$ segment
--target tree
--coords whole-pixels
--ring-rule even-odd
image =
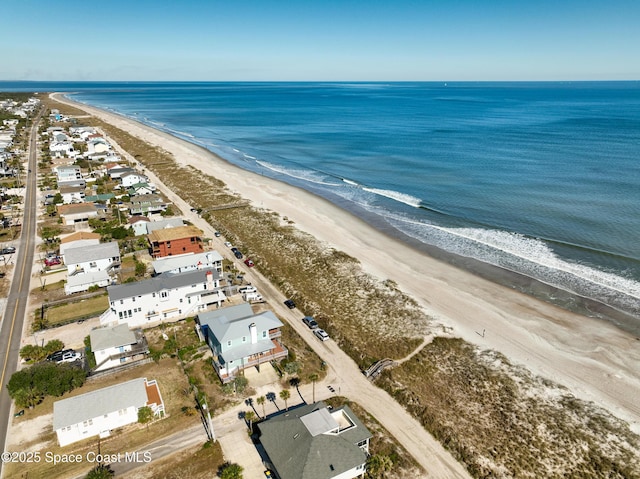
[[[148,423],[151,422],[154,416],[153,410],[148,406],[144,406],[138,409],[138,422],[142,424],[147,424],[147,428],[148,427]]]
[[[16,372],[12,376],[7,385],[8,392],[19,407],[33,407],[41,402],[46,395],[58,397],[82,385],[86,377],[86,372],[67,363],[57,364],[50,362],[43,362]]]
[[[287,402],[290,397],[290,393],[289,389],[283,389],[280,393],[279,395],[281,399],[285,402],[285,409],[288,410],[288,407]]]
[[[249,431],[253,433],[253,422],[254,422],[256,418],[256,414],[252,411],[246,411],[244,415],[245,420],[248,422]]]
[[[393,462],[389,456],[378,454],[370,456],[367,460],[367,467],[366,477],[370,479],[385,478],[385,473],[390,471],[393,466]]]
[[[266,399],[265,396],[261,396],[256,399],[257,404],[262,406],[263,416],[263,418],[266,417],[265,407],[265,403]]]
[[[113,470],[111,470],[110,466],[100,464],[91,470],[89,472],[85,477],[85,479],[108,479],[113,478],[115,474]]]
[[[312,402],[315,403],[315,384],[319,377],[319,376],[317,373],[313,373],[309,375],[309,379],[312,383]]]
[[[243,469],[240,465],[232,463],[227,463],[222,466],[220,475],[221,479],[243,479]]]

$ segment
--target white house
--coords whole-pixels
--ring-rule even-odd
[[[87,154],[91,156],[108,152],[111,148],[111,146],[104,138],[100,137],[96,137],[87,141]]]
[[[54,142],[50,143],[49,149],[51,154],[54,156],[65,156],[72,157],[77,155],[79,152],[75,151],[72,143],[67,141],[59,142]]]
[[[134,196],[152,194],[156,191],[156,186],[151,183],[142,182],[142,183],[133,184],[128,190],[129,196]]]
[[[66,182],[74,180],[78,180],[83,179],[80,166],[75,165],[68,166],[60,166],[56,168],[57,182]]]
[[[63,204],[79,203],[84,202],[85,198],[85,188],[78,186],[60,186],[59,191],[63,200]]]
[[[89,272],[82,274],[68,275],[65,285],[65,294],[68,295],[79,292],[83,292],[89,290],[92,286],[105,287],[109,286],[113,281],[108,272],[106,271],[98,271],[94,272]]]
[[[94,204],[86,203],[79,203],[77,204],[61,205],[56,208],[65,225],[72,225],[78,228],[88,227],[88,221],[90,218],[94,218],[98,216],[98,212],[97,208]]]
[[[75,248],[92,245],[96,245],[100,243],[100,235],[96,233],[83,231],[78,231],[80,232],[73,233],[60,239],[59,253],[66,265],[65,254],[66,250],[73,248]]]
[[[145,406],[150,407],[156,416],[164,415],[164,405],[158,384],[155,380],[149,381],[145,378],[139,378],[122,383],[58,401],[54,402],[53,413],[53,428],[56,434],[60,446],[65,446],[94,436],[109,437],[112,430],[138,422],[138,410]]]
[[[67,268],[68,276],[103,271],[108,272],[114,268],[120,267],[120,256],[119,247],[117,241],[112,242],[66,249],[64,258]]]
[[[125,324],[121,324],[111,328],[101,328],[95,329],[90,332],[90,337],[91,349],[94,354],[96,362],[95,372],[115,367],[134,360],[136,356],[143,356],[148,353],[148,345],[140,330],[138,335]]]
[[[198,269],[204,269],[215,268],[221,276],[222,274],[222,256],[216,251],[211,251],[200,253],[190,253],[160,258],[152,262],[155,274],[172,273],[179,273],[187,271],[192,271]]]
[[[173,320],[185,317],[196,312],[203,311],[214,305],[220,306],[226,298],[220,287],[220,276],[215,269],[190,271],[184,273],[160,275],[147,280],[120,285],[108,286],[108,290],[110,308],[99,318],[102,325],[127,323],[130,327],[137,327],[165,320]]]
[[[202,332],[213,354],[213,365],[222,382],[226,383],[232,380],[243,370],[250,367],[260,368],[260,364],[288,356],[288,351],[280,341],[282,322],[270,311],[254,314],[251,305],[246,302],[241,304],[198,314],[198,322]]]
[[[149,178],[139,173],[135,172],[129,172],[131,173],[126,173],[120,176],[121,182],[122,187],[127,188],[131,187],[134,185],[141,183],[147,183],[149,180]]]

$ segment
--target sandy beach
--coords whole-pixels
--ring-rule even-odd
[[[376,277],[395,281],[400,289],[416,300],[447,332],[479,346],[501,352],[513,363],[524,366],[532,372],[567,387],[576,397],[593,402],[629,423],[634,432],[640,432],[640,340],[604,321],[581,316],[499,285],[434,259],[378,231],[363,221],[328,202],[305,191],[238,168],[200,147],[116,114],[70,101],[56,93],[54,99],[70,104],[173,154],[178,163],[192,166],[224,181],[229,188],[259,207],[275,211],[295,222],[297,227],[324,242],[360,260],[364,269]]]

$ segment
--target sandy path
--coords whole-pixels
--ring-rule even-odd
[[[179,163],[191,165],[223,180],[229,188],[261,207],[276,211],[294,221],[300,229],[359,259],[366,270],[380,278],[394,280],[402,290],[417,300],[425,310],[444,325],[453,328],[454,334],[483,347],[500,351],[513,362],[569,388],[577,397],[594,402],[630,423],[636,432],[640,432],[640,352],[638,339],[605,322],[574,314],[483,279],[438,261],[384,235],[357,218],[322,199],[302,190],[240,169],[218,158],[206,150],[118,115],[82,105],[86,111],[172,153]],[[476,333],[485,330],[484,337]]]

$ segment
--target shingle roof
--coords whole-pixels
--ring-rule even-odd
[[[66,237],[61,239],[60,243],[67,243],[80,240],[93,239],[100,239],[101,235],[91,232],[82,231],[71,234]]]
[[[111,386],[80,395],[54,402],[53,415],[53,429],[56,430],[133,406],[140,408],[147,404],[148,399],[145,387],[146,378],[140,378]]]
[[[85,213],[93,213],[97,212],[96,206],[90,203],[78,203],[76,204],[61,205],[57,207],[57,210],[60,215],[76,214]]]
[[[307,405],[284,412],[257,425],[261,432],[261,442],[280,478],[285,479],[330,479],[365,463],[367,458],[367,453],[356,445],[372,436],[347,405],[329,412],[323,402]],[[334,415],[338,416],[343,424],[334,419]],[[337,429],[347,428],[337,433]]]
[[[118,243],[114,240],[113,242],[82,246],[74,248],[70,248],[65,251],[65,261],[67,265],[83,263],[100,259],[119,257],[120,256]]]
[[[219,273],[214,269],[204,269],[169,275],[161,275],[150,279],[137,282],[110,286],[107,289],[110,301],[114,301],[140,295],[144,295],[164,290],[168,290],[198,283],[204,284],[206,281],[206,272],[211,271],[215,278],[219,278]]]
[[[203,265],[212,264],[218,261],[222,261],[222,256],[216,251],[211,251],[195,254],[192,253],[180,255],[170,256],[158,259],[152,262],[153,267],[156,274],[160,274],[169,271],[175,270],[180,268],[197,267],[199,263]]]
[[[151,222],[147,225],[147,231],[150,233],[156,230],[173,227],[184,226],[184,221],[180,218],[170,218],[168,219]]]
[[[95,329],[90,332],[91,348],[94,351],[134,344],[137,342],[134,332],[130,330],[127,324],[122,324],[111,328],[103,328]]]

